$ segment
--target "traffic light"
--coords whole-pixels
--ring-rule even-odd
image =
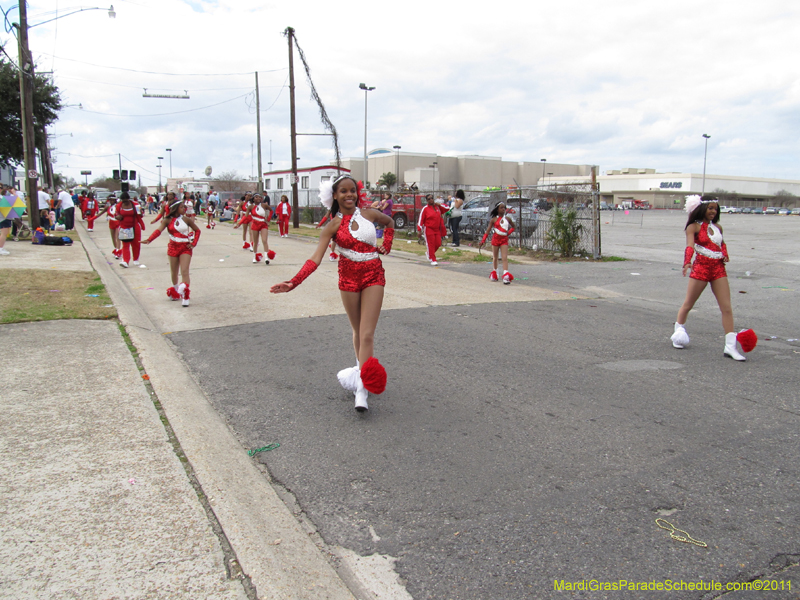
[[[135,170],[131,170],[130,172],[129,170],[129,178],[127,178],[131,181],[135,181],[136,179],[136,172]]]
[[[122,170],[121,173],[121,180],[126,181],[128,180],[128,171],[126,170]]]
[[[120,171],[116,169],[114,169],[112,173],[112,176],[114,180],[120,180]]]
[[[121,182],[121,191],[124,192],[128,192],[129,190],[129,183],[127,182]]]

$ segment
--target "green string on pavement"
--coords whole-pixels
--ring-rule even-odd
[[[280,447],[280,443],[273,443],[261,448],[256,449],[252,449],[248,451],[248,456],[252,457],[256,454],[262,452],[270,451]]]

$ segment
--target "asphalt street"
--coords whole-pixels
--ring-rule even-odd
[[[728,268],[737,327],[753,327],[762,339],[745,364],[722,358],[723,338],[718,309],[709,289],[686,325],[693,342],[687,350],[673,350],[668,338],[687,285],[681,274],[683,214],[658,212],[645,214],[639,223],[604,216],[603,254],[629,258],[624,262],[519,264],[511,268],[517,279],[511,287],[489,282],[487,264],[441,264],[437,270],[410,258],[387,260],[387,301],[376,335],[376,352],[390,374],[386,393],[371,397],[369,413],[355,413],[351,396],[336,383],[335,372],[354,363],[348,323],[343,314],[300,314],[300,308],[240,322],[215,326],[212,317],[168,334],[217,412],[225,419],[245,449],[279,442],[280,448],[257,455],[287,503],[311,522],[331,550],[392,557],[406,590],[415,599],[509,599],[563,597],[553,582],[590,580],[742,582],[760,578],[775,581],[777,592],[728,592],[724,598],[796,598],[800,589],[800,347],[797,315],[800,218],[725,214],[723,224],[732,260]],[[416,286],[415,305],[391,301],[392,271],[402,261],[402,286]],[[677,542],[655,522],[662,517],[709,547]],[[640,592],[574,592],[572,596],[589,598],[645,597]],[[665,592],[669,598],[713,598],[724,592]],[[430,272],[438,272],[451,297],[444,303]],[[294,303],[315,290],[302,288],[288,295]],[[224,315],[234,307],[204,307]]]

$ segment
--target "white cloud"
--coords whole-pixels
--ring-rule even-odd
[[[41,69],[52,70],[68,104],[81,103],[86,110],[66,109],[55,130],[75,135],[57,138],[60,154],[58,169],[75,177],[85,167],[98,173],[117,162],[110,158],[84,159],[76,157],[120,153],[146,168],[145,183],[157,180],[156,158],[172,147],[174,174],[198,173],[210,163],[216,172],[234,169],[247,176],[251,173],[251,146],[256,140],[252,95],[193,112],[147,117],[112,117],[88,112],[147,115],[198,109],[249,93],[258,69],[261,95],[263,164],[266,171],[271,139],[274,168],[289,166],[288,46],[282,30],[293,25],[311,67],[314,83],[338,132],[343,156],[363,155],[364,92],[357,88],[360,81],[377,88],[369,94],[369,148],[402,145],[403,150],[438,153],[475,153],[524,160],[599,164],[603,170],[634,165],[695,172],[702,170],[703,133],[709,133],[709,173],[800,178],[797,172],[800,90],[793,49],[799,9],[784,1],[766,0],[754,5],[676,0],[667,6],[628,0],[600,3],[571,0],[552,5],[518,3],[502,0],[472,10],[465,5],[411,1],[399,5],[358,1],[336,5],[317,1],[265,4],[252,0],[114,0],[117,18],[111,21],[103,11],[84,12],[31,30],[31,46]],[[294,54],[298,132],[323,132],[298,54]],[[333,158],[329,137],[300,137],[300,166],[323,164]],[[143,99],[144,87],[155,93],[190,93],[191,100]],[[56,9],[56,0],[34,0],[28,9],[35,24],[35,14]]]

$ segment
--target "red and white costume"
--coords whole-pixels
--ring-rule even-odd
[[[115,203],[108,206],[107,213],[107,217],[109,220],[109,229],[117,229],[119,226],[119,221],[116,219],[118,204]]]
[[[176,257],[185,254],[192,256],[193,242],[190,236],[191,229],[180,215],[170,221],[167,227],[170,239],[167,250],[168,256]]]
[[[700,229],[694,236],[696,257],[691,269],[690,278],[702,281],[710,282],[727,276],[724,259],[728,257],[727,248],[724,242],[721,230],[715,224],[702,222]]]
[[[508,245],[508,241],[510,234],[515,230],[505,215],[497,219],[492,230],[493,233],[491,241],[491,246],[497,246]]]
[[[251,231],[257,232],[263,229],[267,229],[272,215],[272,211],[264,209],[261,204],[255,204],[249,214]]]
[[[442,239],[446,234],[446,231],[442,214],[447,211],[447,208],[441,205],[426,205],[420,213],[417,229],[422,232],[425,238],[427,251],[427,258],[432,262],[436,262],[435,252],[441,247]]]
[[[141,234],[145,227],[141,213],[138,204],[128,209],[119,207],[117,212],[119,218],[118,223],[118,227],[122,229],[133,228],[135,237],[131,240],[122,240],[122,256],[125,263],[130,261],[132,251],[133,261],[138,261],[140,254]],[[115,204],[115,208],[119,206]]]
[[[92,198],[84,198],[81,207],[82,212],[84,217],[87,221],[87,230],[93,230],[94,224],[98,212],[98,204],[96,199]]]
[[[374,224],[362,216],[360,209],[356,209],[354,215],[337,215],[342,219],[338,229],[333,238],[339,249],[340,258],[339,263],[339,290],[349,292],[359,292],[368,287],[377,285],[385,287],[385,272],[378,254],[376,230]],[[354,222],[359,227],[355,230],[351,227]]]
[[[288,201],[284,202],[279,202],[277,209],[279,232],[281,237],[288,236],[289,228],[289,222],[292,212],[292,208]]]

